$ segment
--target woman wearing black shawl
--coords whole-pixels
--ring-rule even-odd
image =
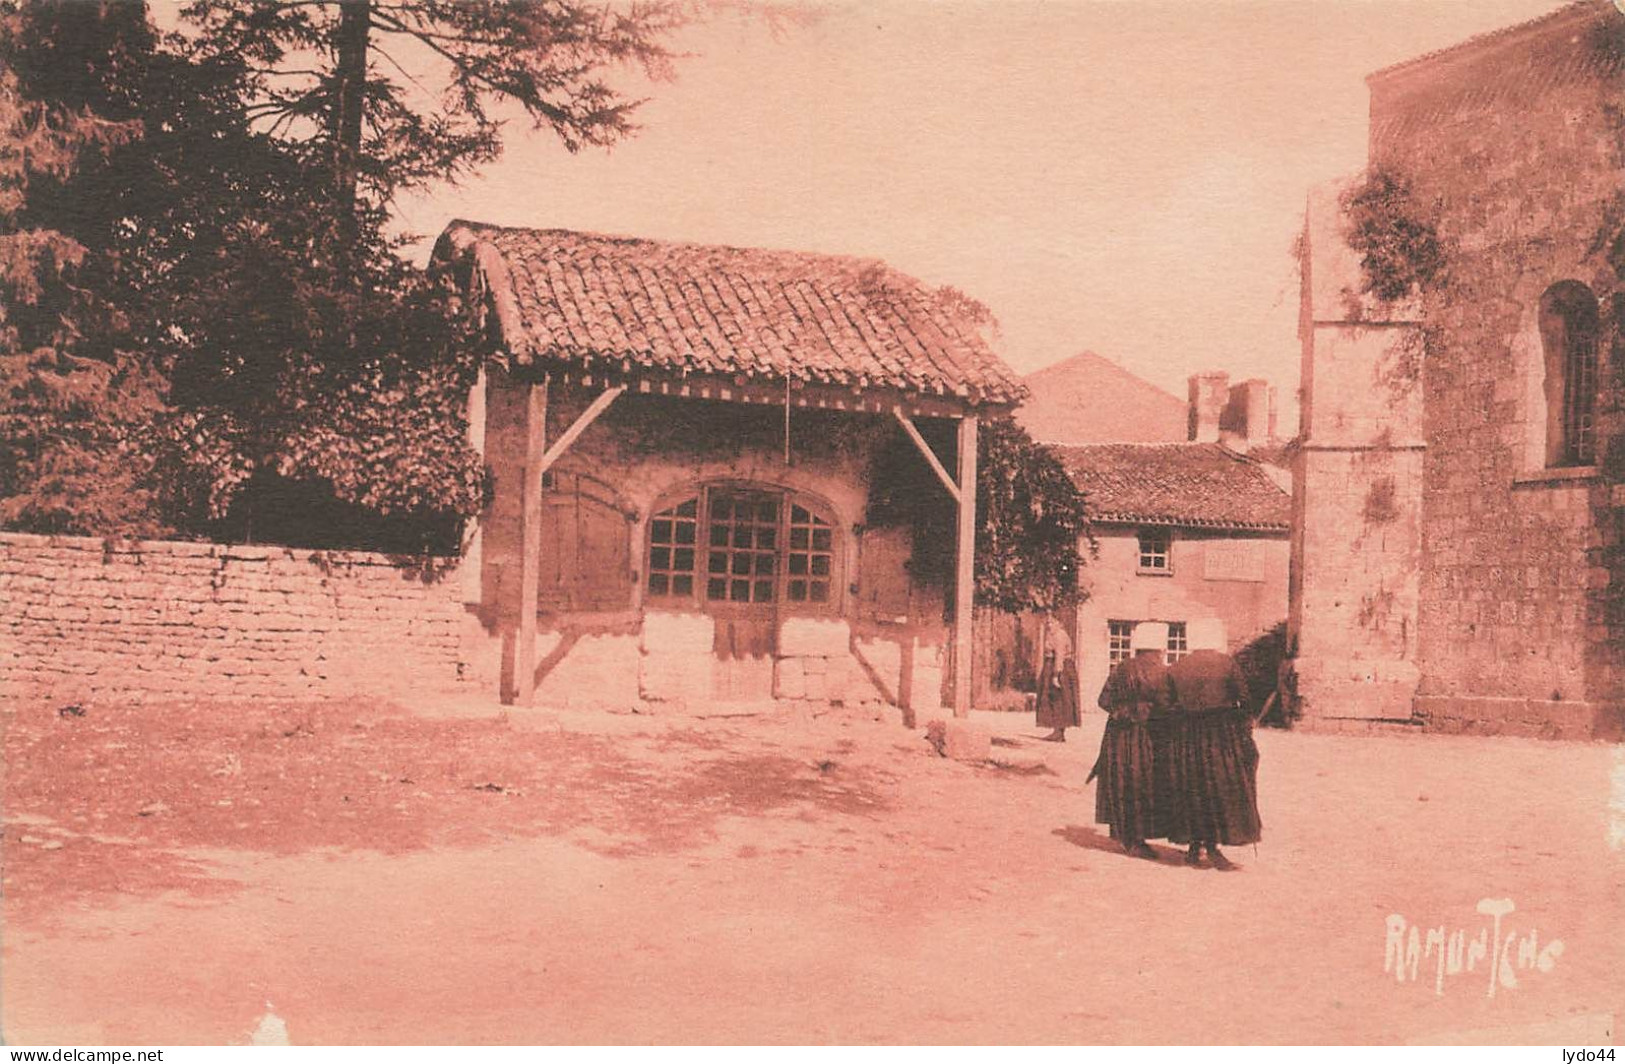
[[[1134,628],[1131,639],[1132,657],[1118,664],[1111,672],[1097,702],[1110,716],[1103,735],[1099,758],[1090,779],[1098,775],[1095,821],[1109,825],[1111,834],[1132,855],[1156,861],[1157,855],[1145,839],[1164,834],[1168,810],[1158,810],[1157,753],[1150,721],[1166,717],[1170,702],[1164,658],[1168,632],[1166,624],[1143,621]]]

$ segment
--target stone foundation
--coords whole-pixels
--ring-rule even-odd
[[[1613,703],[1481,697],[1419,696],[1415,700],[1416,714],[1429,731],[1451,734],[1502,735],[1544,739],[1620,741],[1625,738],[1625,703]]]

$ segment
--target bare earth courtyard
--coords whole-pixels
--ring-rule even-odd
[[[294,1043],[717,1042],[1612,1042],[1625,1002],[1625,867],[1610,796],[1625,775],[1618,747],[1500,739],[1259,733],[1265,840],[1232,875],[1185,867],[1166,845],[1160,866],[1123,857],[1092,822],[1093,786],[1085,784],[1103,715],[1093,713],[1064,746],[1040,742],[1028,716],[976,714],[997,736],[990,766],[939,759],[916,730],[836,719],[651,717],[464,706],[416,716],[380,703],[91,707],[80,716],[43,706],[8,710],[5,722],[3,1022],[8,1044],[245,1042],[270,1001]],[[1384,970],[1389,916],[1474,939],[1492,923],[1474,909],[1486,897],[1514,901],[1500,923],[1512,979],[1489,994],[1493,961],[1441,975],[1430,952],[1403,982]]]

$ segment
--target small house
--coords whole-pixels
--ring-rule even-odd
[[[1257,460],[1214,441],[1156,444],[1106,444],[1058,449],[1064,465],[1089,498],[1099,554],[1080,579],[1088,595],[1078,607],[1074,640],[1082,690],[1097,693],[1111,667],[1128,656],[1133,627],[1142,620],[1168,623],[1167,659],[1172,662],[1185,652],[1185,627],[1195,619],[1221,620],[1233,650],[1287,619],[1291,497],[1278,474]]]

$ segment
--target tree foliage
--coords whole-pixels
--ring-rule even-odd
[[[87,3],[23,11],[0,5],[0,524],[56,532],[143,532],[157,529],[142,476],[149,464],[135,436],[162,405],[162,380],[127,345],[128,317],[90,187],[107,170],[109,158],[140,135],[134,102],[110,75],[112,66],[137,64],[149,43],[140,9]]]
[[[344,3],[271,0],[196,0],[184,11],[206,59],[241,66],[249,80],[248,118],[310,165],[326,169],[341,205],[386,206],[399,191],[466,175],[501,154],[501,106],[516,105],[570,149],[612,145],[633,132],[637,102],[612,87],[607,75],[617,64],[634,63],[653,76],[667,76],[673,58],[664,38],[683,21],[681,10],[673,4],[641,2],[623,6],[560,0],[511,3],[494,0],[350,0]],[[423,58],[438,59],[438,75],[429,83],[411,71],[435,68]]]
[[[102,533],[175,529],[188,534],[242,536],[288,526],[269,511],[291,506],[336,520],[314,546],[369,546],[386,519],[420,545],[445,544],[457,521],[480,507],[483,472],[467,441],[465,402],[479,350],[453,293],[402,261],[386,226],[397,193],[466,175],[501,151],[502,109],[515,104],[571,148],[609,144],[631,132],[637,101],[622,97],[606,78],[623,61],[660,75],[671,58],[662,41],[679,16],[665,5],[612,6],[565,0],[518,4],[432,0],[192,2],[177,33],[157,33],[139,2],[0,2],[0,369],[0,518],[8,527]],[[433,87],[410,71],[438,64]]]
[[[1094,544],[1085,498],[1051,450],[1035,441],[1011,418],[984,419],[978,431],[977,517],[975,600],[978,605],[1009,611],[1052,610],[1077,600],[1083,557],[1079,544]],[[913,443],[898,431],[877,451],[871,468],[868,522],[877,526],[910,526],[913,534],[913,578],[947,589],[953,583],[956,507]],[[953,422],[922,422],[919,429],[939,457],[953,454]]]

